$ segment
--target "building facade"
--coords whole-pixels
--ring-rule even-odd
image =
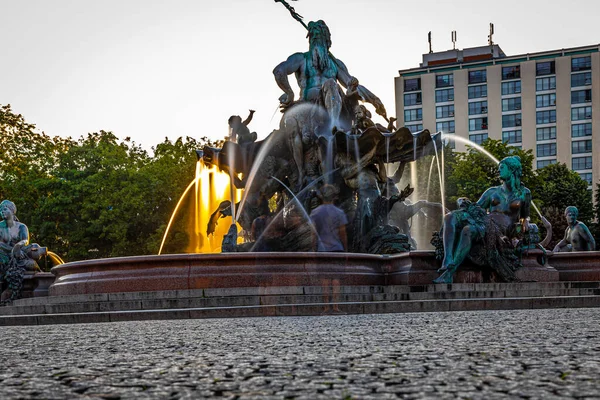
[[[534,168],[541,168],[549,164],[559,162],[566,164],[592,186],[600,181],[600,45],[581,47],[507,57],[498,45],[493,45],[467,49],[425,54],[419,68],[399,71],[399,76],[395,80],[397,126],[405,125],[413,131],[424,129],[454,134],[479,144],[487,138],[501,139],[513,146],[533,150],[535,157]],[[465,151],[465,143],[455,142],[456,151]]]

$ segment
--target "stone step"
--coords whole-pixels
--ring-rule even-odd
[[[215,318],[322,315],[325,307],[331,307],[330,303],[307,303],[303,304],[287,304],[220,307],[206,307],[108,311],[98,312],[9,315],[0,316],[0,326],[90,323],[148,320]],[[460,299],[359,302],[338,303],[343,314],[363,314],[386,313],[467,311],[487,310],[562,308],[579,308],[600,307],[600,296],[560,296]]]
[[[255,287],[243,288],[226,288],[183,290],[170,290],[143,292],[109,293],[83,295],[34,297],[17,300],[12,304],[18,306],[72,303],[99,301],[110,301],[133,300],[188,298],[200,297],[204,298],[242,296],[301,295],[322,295],[322,286],[276,286],[260,288]],[[600,289],[600,282],[522,282],[520,283],[465,283],[441,285],[419,285],[409,286],[405,285],[387,286],[341,286],[340,292],[346,294],[410,294],[412,298],[423,298],[415,293],[467,293],[462,297],[473,297],[473,293],[487,293],[491,297],[512,297],[517,296],[521,293],[533,293],[538,290],[554,295],[559,295],[562,290],[577,289]],[[455,298],[462,294],[447,295],[448,298]]]
[[[100,294],[21,299],[8,307],[0,307],[0,315],[15,315],[86,313],[179,309],[261,306],[276,306],[284,304],[321,304],[325,300],[322,287],[271,287],[266,289],[253,288],[139,292]],[[468,286],[464,283],[455,291],[453,285],[401,286],[342,286],[339,303],[355,303],[442,300],[524,298],[592,296],[600,295],[600,290],[588,282],[581,284],[573,282],[559,284],[476,284]]]

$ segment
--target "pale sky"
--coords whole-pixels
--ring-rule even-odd
[[[308,51],[305,29],[291,17],[283,5],[270,0],[0,0],[0,104],[10,103],[14,110],[47,134],[76,137],[102,129],[112,131],[121,139],[128,136],[148,149],[167,137],[174,139],[180,136],[223,138],[227,133],[227,120],[231,114],[246,117],[249,108],[257,111],[249,128],[264,139],[279,123],[278,98],[282,94],[272,75],[273,68],[293,53]],[[531,0],[476,1],[328,0],[288,1],[306,21],[323,19],[330,28],[333,43],[331,52],[348,66],[350,73],[383,100],[389,115],[394,115],[394,80],[400,69],[417,67],[428,48],[427,32],[432,31],[434,52],[451,49],[450,31],[457,30],[459,48],[486,45],[490,21],[495,25],[494,42],[511,55],[600,43],[600,0],[545,1]]]

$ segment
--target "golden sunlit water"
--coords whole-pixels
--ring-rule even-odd
[[[56,253],[49,251],[47,251],[47,256],[51,259],[53,267],[54,266],[60,265],[65,263],[60,256],[59,257]]]
[[[216,166],[207,167],[201,159],[196,164],[195,176],[180,198],[172,214],[163,237],[158,254],[161,254],[176,216],[183,207],[190,207],[191,222],[187,224],[187,232],[190,239],[186,249],[181,249],[182,252],[193,253],[210,253],[219,252],[223,238],[227,233],[232,221],[232,216],[219,219],[213,235],[207,236],[207,227],[212,214],[223,200],[231,200],[231,192],[234,197],[233,202],[238,202],[242,197],[242,191],[238,189],[230,190],[230,179],[229,175],[218,170]]]

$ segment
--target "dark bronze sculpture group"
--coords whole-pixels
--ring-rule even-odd
[[[273,69],[275,80],[284,93],[279,99],[283,115],[279,128],[262,141],[256,141],[257,134],[247,128],[253,112],[243,123],[239,116],[230,117],[232,139],[220,149],[205,147],[203,151],[204,163],[217,165],[220,169],[230,173],[236,186],[247,190],[245,203],[238,207],[237,221],[246,232],[254,232],[258,220],[262,225],[260,237],[254,236],[254,242],[236,245],[237,231],[234,227],[224,242],[226,251],[316,251],[312,238],[316,235],[308,214],[319,205],[317,194],[324,185],[333,185],[338,195],[336,205],[347,217],[347,251],[378,254],[390,254],[408,251],[415,246],[406,221],[425,206],[442,211],[440,204],[423,201],[413,204],[405,200],[414,191],[409,186],[400,192],[397,187],[406,164],[423,156],[435,154],[435,146],[441,147],[440,139],[426,130],[413,134],[406,128],[395,128],[393,118],[388,119],[383,105],[379,99],[350,74],[346,65],[329,51],[331,44],[329,29],[323,21],[304,23],[299,15],[286,3],[281,1],[308,30],[309,52],[294,53]],[[549,244],[549,235],[540,245],[539,230],[535,224],[530,223],[531,193],[521,182],[522,167],[519,157],[507,157],[499,163],[500,186],[489,188],[476,203],[460,198],[457,210],[446,214],[442,229],[433,240],[442,263],[436,283],[452,283],[455,272],[467,258],[476,264],[489,266],[505,281],[515,281],[521,252],[526,249]],[[592,250],[595,246],[587,228],[579,222],[572,222],[564,239],[555,249]],[[387,127],[374,123],[364,103],[371,103],[377,113],[388,121]],[[300,92],[298,101],[287,78],[292,74],[296,77]],[[394,163],[399,167],[388,177],[386,165]],[[546,220],[542,218],[547,229],[551,229]],[[396,204],[396,213],[389,215]],[[274,198],[277,206],[273,212]]]
[[[410,236],[409,219],[423,207],[443,212],[441,205],[422,200],[412,204],[405,199],[414,191],[409,185],[401,191],[396,188],[406,164],[426,155],[434,155],[441,145],[440,135],[432,135],[426,130],[413,134],[405,127],[396,128],[380,100],[349,73],[346,65],[329,52],[331,41],[328,26],[322,21],[303,23],[301,17],[285,1],[276,0],[286,6],[294,17],[308,29],[309,51],[292,55],[274,68],[275,81],[284,93],[279,99],[283,115],[279,128],[262,141],[248,127],[254,111],[243,121],[238,115],[230,118],[231,139],[220,149],[205,147],[201,152],[203,161],[229,173],[235,186],[246,190],[244,204],[238,204],[236,219],[253,241],[238,245],[235,223],[223,240],[222,251],[344,251],[377,254],[392,254],[409,251],[417,246]],[[529,220],[532,195],[521,183],[522,166],[519,157],[508,157],[500,161],[498,171],[503,184],[488,189],[475,204],[464,198],[458,200],[458,209],[445,215],[442,228],[432,242],[442,263],[436,283],[451,283],[457,270],[467,258],[476,264],[490,267],[505,281],[515,280],[522,249],[540,246],[539,231]],[[25,275],[39,270],[36,262],[46,249],[30,243],[28,227],[17,220],[15,204],[8,200],[0,202],[0,280],[2,305],[20,297]],[[568,224],[564,239],[555,246],[554,251],[590,251],[595,249],[594,239],[585,225],[577,220],[577,209],[569,206],[565,212]],[[211,217],[207,232],[211,233],[220,217],[232,214],[231,202],[224,200]],[[388,123],[385,127],[372,121],[370,111],[360,102],[371,104]],[[301,91],[298,101],[287,79],[293,73]],[[388,177],[387,164],[398,164],[396,171]],[[319,198],[325,204],[319,208]]]

